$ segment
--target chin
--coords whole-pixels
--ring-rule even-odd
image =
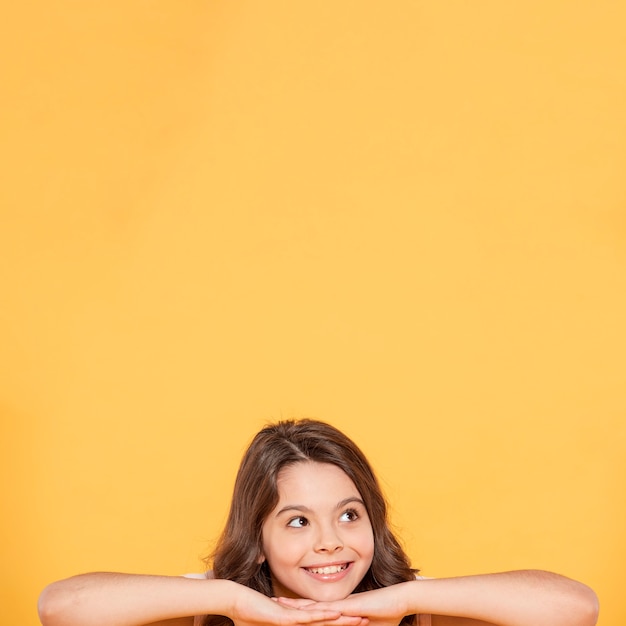
[[[352,592],[352,590],[338,589],[334,589],[330,587],[328,588],[319,590],[311,591],[310,599],[320,602],[330,602],[342,600],[348,597]]]

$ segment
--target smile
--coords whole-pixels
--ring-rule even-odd
[[[332,574],[336,574],[343,571],[348,567],[349,563],[345,563],[337,565],[333,565],[322,567],[304,568],[308,571],[314,574],[328,575]]]

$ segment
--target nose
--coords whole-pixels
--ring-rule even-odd
[[[325,526],[320,529],[318,535],[316,538],[315,551],[319,553],[333,553],[342,549],[343,547],[343,541],[333,526]]]

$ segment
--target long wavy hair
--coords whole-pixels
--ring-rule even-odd
[[[236,478],[230,511],[224,530],[211,556],[205,560],[208,567],[212,567],[214,578],[228,579],[247,586],[269,597],[273,595],[271,574],[266,561],[262,559],[262,528],[264,522],[279,500],[277,481],[279,472],[287,466],[306,461],[332,464],[343,470],[355,485],[363,500],[372,526],[374,539],[374,552],[371,566],[357,587],[355,593],[371,590],[414,579],[418,570],[412,569],[408,558],[389,526],[387,505],[375,474],[363,453],[347,436],[333,426],[317,420],[304,419],[282,421],[266,426],[255,436],[244,455]],[[208,615],[204,621],[204,626],[232,626],[233,621],[224,616]],[[408,625],[415,623],[414,616],[406,616],[401,623]]]

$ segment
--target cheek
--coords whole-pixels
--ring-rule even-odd
[[[374,551],[374,539],[373,532],[370,528],[368,531],[363,533],[360,539],[360,549],[361,553],[365,559],[369,559],[370,563],[373,559]]]
[[[270,532],[263,535],[263,549],[264,555],[268,562],[270,568],[289,564],[301,557],[303,548],[297,538],[285,536],[282,532],[279,537]]]

